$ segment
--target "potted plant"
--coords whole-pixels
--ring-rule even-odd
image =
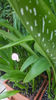
[[[39,87],[39,91],[36,93],[35,98],[33,93],[32,96],[28,98],[28,97],[23,96],[23,95],[19,93],[15,94],[17,95],[11,96],[12,97],[8,99],[13,100],[21,100],[19,99],[24,100],[32,100],[34,97],[34,100],[38,100],[37,99],[42,100],[43,95],[44,95],[45,92],[48,84],[48,82],[45,78],[43,82],[43,84],[42,82],[40,89]],[[12,88],[7,84],[8,80],[4,81],[3,83],[8,91],[12,91],[14,89]],[[43,89],[44,86],[44,91]],[[42,94],[41,92],[42,90]],[[41,94],[41,95],[40,96],[40,94]],[[41,99],[40,99],[40,98],[41,98]]]
[[[56,95],[56,85],[55,87],[56,81],[56,72],[55,68],[56,64],[56,41],[55,43],[56,37],[56,21],[55,17],[56,19],[55,13],[56,15],[56,8],[55,6],[56,2],[54,1],[48,1],[38,0],[40,1],[36,0],[32,1],[33,0],[25,0],[27,1],[21,0],[21,1],[19,0],[15,1],[17,0],[11,1],[13,0],[8,0],[10,4],[11,4],[21,21],[24,25],[25,27],[31,35],[28,35],[24,37],[20,35],[20,32],[11,26],[7,23],[6,24],[3,22],[1,23],[0,21],[0,25],[5,27],[9,29],[10,31],[15,33],[18,37],[17,37],[13,34],[11,34],[2,30],[0,30],[1,35],[4,37],[4,36],[8,39],[12,41],[8,44],[4,46],[0,47],[0,50],[15,46],[16,45],[21,45],[23,47],[32,54],[33,54],[33,56],[29,56],[25,62],[24,62],[22,66],[19,70],[19,71],[12,69],[12,71],[8,72],[8,69],[4,70],[6,71],[6,75],[2,76],[6,79],[9,79],[13,81],[18,81],[16,80],[20,81],[23,80],[24,83],[27,83],[31,81],[32,79],[34,85],[34,81],[35,77],[36,77],[42,73],[42,72],[47,71],[49,82],[49,93],[51,97],[51,67],[53,71],[53,75],[52,88],[54,92],[54,95]],[[34,43],[34,47],[35,51],[32,50],[26,42],[30,42],[28,41],[33,41]],[[15,73],[19,76],[20,75],[21,77],[15,77]],[[31,65],[31,68],[28,67]],[[36,53],[40,53],[39,55]],[[19,40],[18,38],[19,36]]]

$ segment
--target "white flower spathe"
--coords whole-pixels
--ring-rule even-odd
[[[19,57],[17,53],[12,53],[12,60],[19,62],[20,61]]]

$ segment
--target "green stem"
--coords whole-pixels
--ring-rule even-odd
[[[49,82],[49,92],[50,94],[51,86],[51,72],[49,68],[47,71]]]
[[[53,74],[52,86],[53,91],[54,90],[55,84],[55,78]]]
[[[56,84],[56,76],[55,67],[51,67],[53,68],[54,76],[55,82]]]
[[[33,85],[32,86],[32,90],[34,93],[35,87],[34,83],[35,79],[34,78],[32,81]]]

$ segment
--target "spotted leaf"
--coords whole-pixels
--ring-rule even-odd
[[[20,18],[22,22],[28,31],[30,32],[37,42],[37,43],[39,46],[44,52],[46,56],[51,63],[56,64],[56,18],[54,14],[50,8],[50,4],[49,6],[50,0],[45,1],[47,0],[8,0],[11,4]]]

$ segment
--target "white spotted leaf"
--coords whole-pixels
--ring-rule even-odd
[[[56,18],[50,7],[49,0],[7,0],[11,3],[12,7],[13,7],[20,18],[22,22],[28,31],[30,32],[37,42],[37,43],[41,49],[42,49],[45,54],[47,59],[51,62],[52,65],[56,63]],[[54,5],[53,6],[54,8]]]

